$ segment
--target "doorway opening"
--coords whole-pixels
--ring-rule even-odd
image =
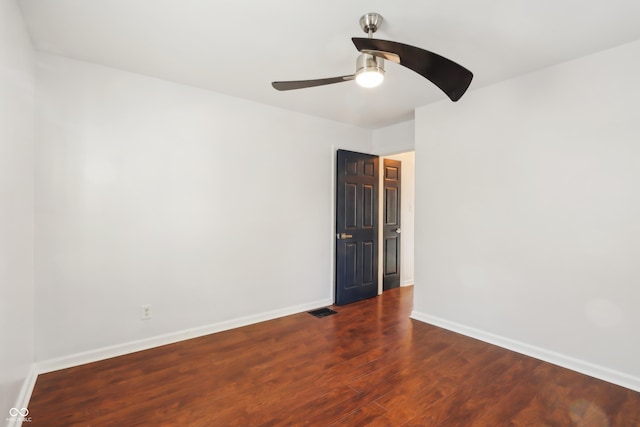
[[[379,295],[385,290],[401,286],[409,286],[414,284],[414,258],[415,210],[415,150],[391,155],[380,156],[380,165],[389,164],[388,176],[385,177],[385,166],[381,166],[383,172],[380,177],[380,216],[379,226],[381,231],[379,244],[380,250],[379,261]],[[394,168],[399,168],[396,179]],[[397,202],[397,213],[395,206]]]
[[[334,300],[338,306],[382,294],[383,290],[414,284],[414,243],[415,155],[413,151],[393,155],[379,156],[338,150],[336,157],[335,253]]]

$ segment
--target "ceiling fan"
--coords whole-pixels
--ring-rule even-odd
[[[473,75],[468,69],[452,61],[437,54],[412,46],[396,42],[371,38],[382,23],[383,17],[376,13],[367,13],[360,18],[360,27],[368,34],[368,38],[351,38],[354,44],[361,54],[357,57],[355,74],[329,78],[309,80],[272,82],[272,86],[276,89],[282,91],[312,87],[354,80],[363,87],[375,87],[382,83],[384,76],[384,59],[389,60],[412,70],[429,80],[439,88],[454,102],[460,99],[470,85]]]

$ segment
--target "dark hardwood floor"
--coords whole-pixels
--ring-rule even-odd
[[[413,288],[392,289],[377,298],[337,308],[338,314],[320,319],[304,313],[39,376],[29,405],[31,426],[299,426],[517,426],[640,426],[640,393],[623,388],[432,326],[409,319],[413,298]]]

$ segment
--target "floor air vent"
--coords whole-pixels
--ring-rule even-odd
[[[320,318],[335,314],[337,313],[337,312],[328,308],[320,308],[322,309],[318,309],[311,311],[307,312],[316,317]]]

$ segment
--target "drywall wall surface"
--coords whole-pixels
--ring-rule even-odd
[[[373,153],[379,155],[389,155],[413,151],[415,148],[415,120],[408,121],[385,127],[374,130],[372,138],[373,149]]]
[[[640,299],[640,142],[640,80],[640,41],[467,93],[457,104],[443,102],[422,107],[416,111],[416,268],[415,317],[434,319],[540,350],[550,356],[605,372],[640,388],[640,311],[637,306]]]
[[[0,420],[10,417],[9,410],[19,403],[22,387],[29,374],[34,360],[33,329],[33,259],[34,255],[33,176],[34,54],[19,9],[14,1],[1,1],[0,7],[0,316]]]
[[[332,269],[335,148],[371,152],[371,131],[324,120],[186,86],[42,53],[38,58],[36,197],[37,250],[36,263],[36,359],[44,361],[239,319],[332,300]],[[151,319],[143,321],[143,305],[151,305]]]

